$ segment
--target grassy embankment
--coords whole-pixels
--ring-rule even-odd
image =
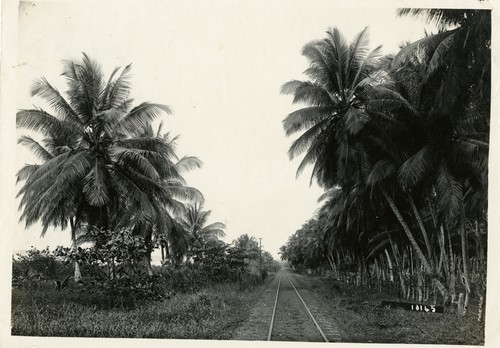
[[[12,294],[12,335],[37,336],[117,337],[196,339],[229,339],[235,327],[248,317],[252,301],[257,298],[263,286],[242,290],[238,284],[222,284],[211,286],[194,293],[181,293],[160,302],[150,302],[132,309],[119,308],[105,309],[87,304],[95,300],[89,297],[94,295],[79,291],[73,287],[59,291],[48,286],[42,289],[32,289],[14,288]]]
[[[350,342],[399,343],[426,344],[460,344],[477,345],[484,344],[484,324],[477,321],[476,308],[470,307],[467,315],[463,317],[456,314],[456,308],[446,306],[444,314],[436,314],[406,311],[402,309],[387,309],[380,306],[382,300],[399,300],[396,298],[370,289],[358,287],[327,279],[308,277],[315,292],[319,292],[327,299],[325,304],[331,314],[333,319],[350,337]]]

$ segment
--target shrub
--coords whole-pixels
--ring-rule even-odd
[[[72,274],[72,267],[70,263],[67,259],[59,257],[47,248],[42,250],[41,251],[33,247],[24,254],[17,254],[12,261],[12,282],[13,286],[35,287],[44,281],[60,280],[60,278],[66,277]]]

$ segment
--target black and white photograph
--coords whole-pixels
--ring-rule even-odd
[[[495,29],[498,23],[493,1],[409,1],[265,0],[2,1],[2,59],[0,136],[2,217],[2,331],[0,347],[108,346],[246,346],[331,343],[340,346],[498,346],[500,333],[497,268],[499,213],[498,126],[494,113],[499,86],[495,84]]]

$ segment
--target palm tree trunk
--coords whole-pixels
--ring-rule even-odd
[[[447,279],[449,278],[449,271],[450,269],[448,259],[446,255],[444,229],[442,224],[439,229],[438,244],[439,242],[440,252],[439,261],[436,273],[439,274],[441,273],[443,269]]]
[[[333,255],[331,253],[327,253],[327,258],[331,267],[332,271],[333,274],[335,278],[338,278],[338,272],[337,267],[335,263]]]
[[[415,239],[409,227],[405,221],[402,215],[392,199],[385,190],[386,189],[380,188],[383,194],[391,209],[401,225],[409,241],[412,248],[417,254],[417,255],[422,262],[425,271],[430,274],[432,270],[429,263],[418,244]]]
[[[418,302],[421,303],[422,303],[423,299],[424,291],[423,293],[424,287],[424,280],[421,268],[419,264],[418,259],[416,263],[417,265],[417,270],[416,274],[417,278],[417,282]]]
[[[449,288],[451,296],[451,303],[454,303],[456,299],[456,263],[455,256],[453,252],[450,232],[448,230],[448,241],[449,257],[450,261],[449,280]],[[443,226],[440,227],[443,228]]]
[[[460,220],[461,242],[463,270],[464,283],[465,287],[466,293],[462,314],[465,315],[467,310],[468,303],[470,291],[469,269],[468,264],[469,266],[469,261],[467,253],[467,240],[465,224],[465,203],[466,202],[462,201],[461,208]]]
[[[475,222],[475,227],[474,231],[477,241],[477,249],[478,259],[479,259],[481,263],[484,259],[485,252],[483,251],[485,250],[484,245],[480,232],[478,219],[476,219]]]
[[[153,275],[153,272],[151,262],[151,252],[149,251],[148,255],[145,256],[145,261],[147,269],[148,275],[151,276]]]
[[[394,257],[395,264],[398,271],[398,275],[400,283],[401,291],[401,292],[403,294],[403,298],[406,291],[406,287],[405,280],[403,274],[403,267],[404,261],[400,263],[400,259],[398,253],[397,246],[390,236],[390,233],[389,236],[389,240],[391,245],[391,249],[393,253]]]
[[[385,190],[385,189],[381,187],[381,190],[383,194],[391,209],[403,228],[404,231],[409,240],[410,244],[412,248],[416,253],[421,262],[425,272],[432,275],[432,269],[428,261],[423,253],[421,249],[418,245],[409,227],[405,221],[402,215],[392,199]],[[433,280],[441,294],[446,297],[447,290],[442,283],[438,279],[434,278]]]
[[[408,195],[409,201],[418,224],[425,242],[427,250],[430,265],[433,270],[434,268],[433,262],[432,255],[433,257],[432,251],[427,232],[423,223],[420,215],[412,197],[409,193]]]
[[[70,220],[71,233],[72,247],[74,252],[78,251],[77,250],[77,243],[76,241],[77,227],[75,222],[72,217]],[[74,260],[74,281],[76,282],[80,281],[81,277],[81,273],[80,268],[78,261]]]
[[[485,250],[483,241],[480,232],[479,223],[476,218],[475,224],[475,228],[474,232],[477,240],[477,251],[479,263],[478,269],[475,271],[477,272],[476,279],[476,286],[479,299],[477,320],[481,323],[484,319],[485,295],[485,283],[483,282],[484,276],[486,272],[483,266],[485,263]]]
[[[390,282],[393,283],[394,281],[393,267],[392,262],[391,260],[387,249],[384,249],[385,255],[387,259],[389,275]]]

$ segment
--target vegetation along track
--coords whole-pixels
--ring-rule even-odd
[[[289,276],[286,272],[283,276],[280,273],[277,287],[275,300],[267,340],[290,341],[304,341],[321,342],[340,341],[340,334],[334,326],[327,324],[325,332],[320,326],[319,321],[315,319],[313,313],[307,305]]]

